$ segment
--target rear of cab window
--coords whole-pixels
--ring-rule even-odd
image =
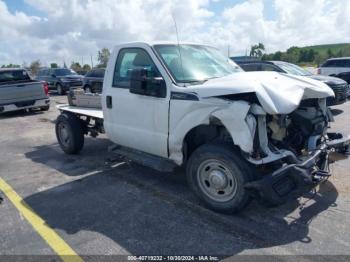
[[[116,63],[115,68],[113,79],[113,87],[130,88],[130,81],[131,71],[134,69],[146,69],[149,73],[149,75],[155,77],[160,76],[160,74],[148,53],[144,50],[140,48],[127,48],[120,50]]]

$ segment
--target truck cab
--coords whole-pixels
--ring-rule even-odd
[[[141,163],[159,168],[163,162],[176,166],[185,166],[188,184],[195,193],[208,207],[221,212],[235,212],[244,208],[253,197],[272,204],[281,204],[292,196],[298,196],[314,187],[329,176],[328,167],[328,155],[331,150],[347,151],[350,140],[340,134],[328,132],[328,127],[333,118],[326,104],[326,98],[334,95],[333,91],[324,83],[304,77],[281,74],[274,72],[244,72],[232,61],[218,50],[207,45],[168,43],[139,43],[121,44],[114,49],[108,63],[105,74],[101,99],[102,111],[60,106],[61,113],[56,124],[56,134],[62,149],[67,153],[78,153],[82,148],[84,135],[89,134],[95,136],[100,132],[105,132],[110,140],[114,142],[119,151]]]

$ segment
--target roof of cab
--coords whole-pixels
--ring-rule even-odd
[[[126,42],[118,44],[117,46],[122,46],[127,45],[129,46],[135,44],[133,45],[138,45],[142,44],[151,46],[160,45],[179,45],[177,44],[184,45],[194,45],[211,46],[207,44],[203,44],[191,42],[185,42],[179,41],[181,42],[171,41],[136,41],[134,42]]]

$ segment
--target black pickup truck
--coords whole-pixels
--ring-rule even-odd
[[[36,77],[37,80],[44,81],[48,83],[50,91],[51,90],[57,90],[58,95],[63,95],[72,87],[82,87],[82,84],[83,76],[79,75],[74,71],[70,69],[66,68],[56,68],[52,69],[41,69],[38,73]]]
[[[99,69],[94,69],[90,71],[84,76],[83,83],[83,87],[85,91],[85,92],[92,93],[102,93],[103,82],[105,71],[105,69],[103,68],[97,68]]]

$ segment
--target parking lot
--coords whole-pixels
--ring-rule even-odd
[[[333,176],[319,187],[317,192],[275,208],[266,208],[254,202],[250,204],[246,210],[236,215],[222,215],[204,208],[187,187],[185,176],[182,170],[172,173],[161,173],[117,157],[106,150],[111,143],[104,135],[97,138],[87,138],[85,147],[79,155],[67,155],[62,152],[55,137],[54,122],[58,114],[56,104],[66,102],[66,96],[51,95],[51,109],[47,112],[18,112],[0,116],[0,177],[8,183],[31,209],[53,229],[75,252],[83,257],[90,255],[150,255],[215,255],[227,258],[238,254],[275,255],[350,255],[349,215],[350,211],[350,159],[342,159],[331,166]],[[47,243],[1,191],[4,201],[0,206],[0,255],[37,255],[41,254],[54,255],[55,253]],[[350,102],[334,108],[338,114],[335,121],[332,125],[332,129],[345,133],[350,133]]]

